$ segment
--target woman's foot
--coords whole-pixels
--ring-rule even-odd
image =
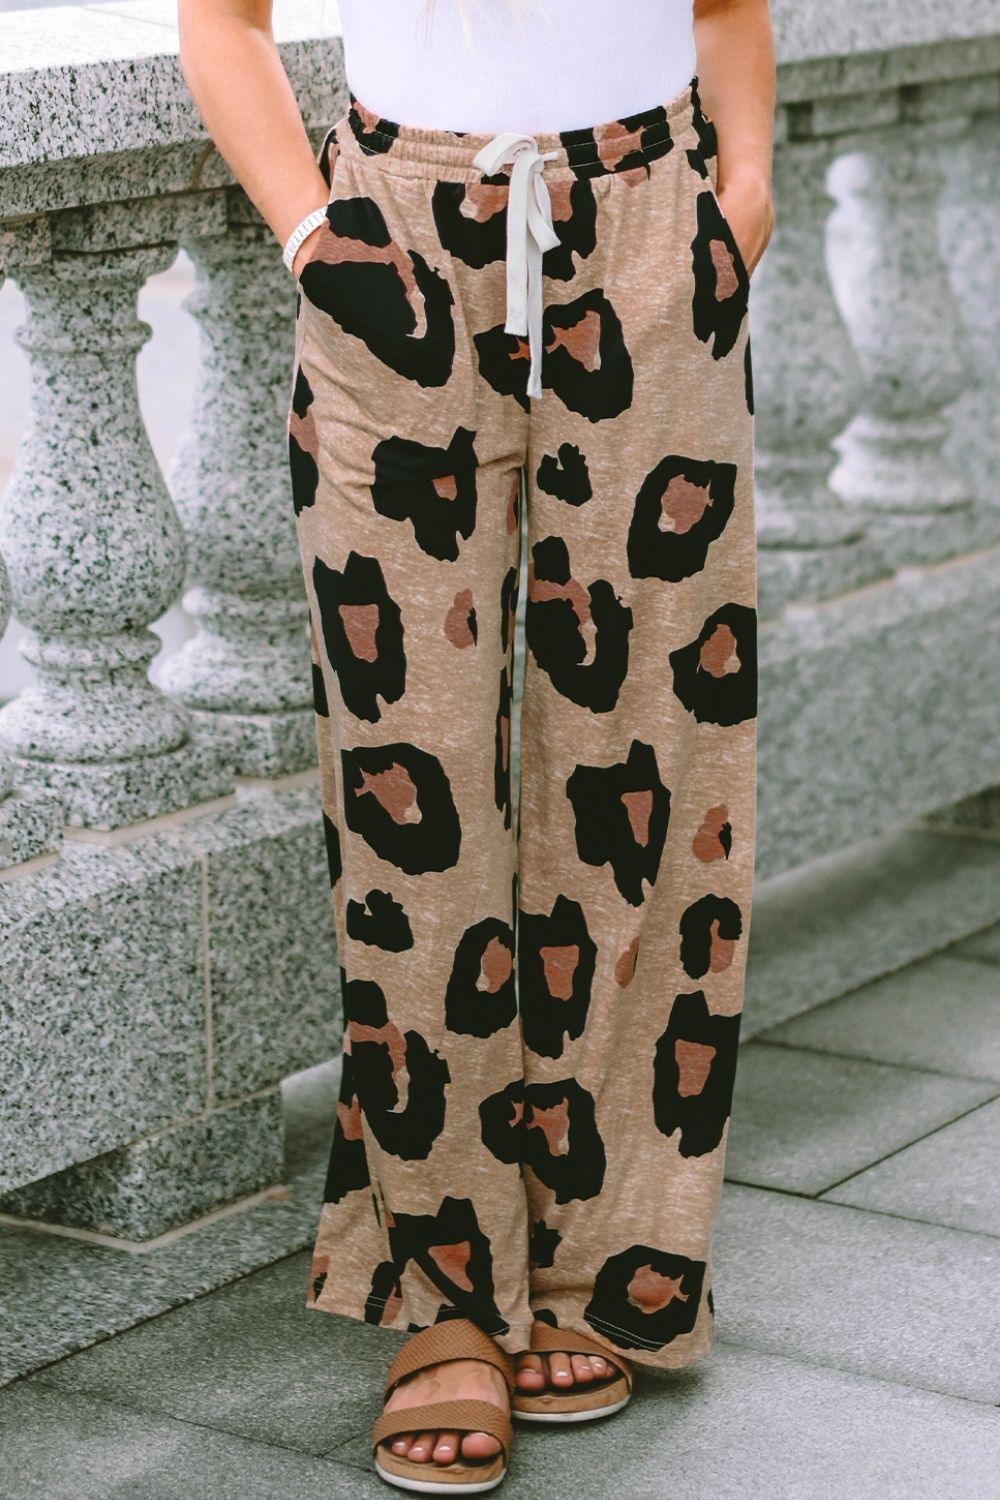
[[[537,1395],[547,1389],[567,1391],[577,1388],[585,1389],[595,1383],[613,1378],[619,1372],[612,1362],[599,1356],[563,1353],[534,1354],[524,1353],[517,1356],[516,1382],[518,1390],[528,1395]]]
[[[424,1369],[400,1382],[386,1402],[385,1410],[389,1412],[439,1401],[470,1399],[487,1401],[505,1413],[510,1409],[507,1387],[500,1370],[479,1360],[468,1359],[451,1361]],[[497,1439],[483,1432],[458,1433],[454,1431],[435,1430],[406,1433],[393,1438],[386,1445],[394,1455],[414,1461],[449,1465],[460,1457],[472,1462],[490,1460],[500,1452],[501,1446]]]

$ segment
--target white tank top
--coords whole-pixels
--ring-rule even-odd
[[[356,99],[378,115],[402,125],[489,134],[512,130],[531,134],[578,129],[635,114],[671,100],[691,81],[696,65],[693,29],[693,0],[465,0],[464,9],[459,0],[340,0],[347,81]]]

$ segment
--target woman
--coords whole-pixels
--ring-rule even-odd
[[[343,1086],[310,1295],[314,1306],[414,1333],[392,1365],[374,1438],[377,1471],[402,1489],[484,1492],[502,1479],[510,1446],[509,1411],[528,1420],[578,1421],[620,1410],[629,1397],[632,1361],[672,1369],[702,1356],[714,1336],[709,1238],[719,1195],[736,1056],[753,869],[755,644],[749,277],[769,236],[773,58],[766,0],[584,0],[341,0],[351,108],[329,131],[316,163],[270,33],[270,0],[180,0],[183,69],[218,147],[277,236],[300,288],[289,432],[294,501],[312,622],[319,752],[346,1020]],[[520,578],[522,510],[528,551],[520,806],[513,807],[510,766],[514,615]]]

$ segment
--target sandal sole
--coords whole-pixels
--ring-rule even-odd
[[[571,1410],[525,1411],[512,1407],[511,1417],[518,1422],[576,1424],[591,1421],[610,1416],[622,1410],[631,1400],[630,1394],[621,1399],[603,1406]]]
[[[470,1483],[458,1480],[453,1481],[412,1478],[386,1470],[376,1460],[374,1464],[375,1471],[384,1482],[399,1489],[415,1493],[433,1495],[480,1494],[492,1491],[502,1482],[506,1474],[506,1468],[490,1479]]]

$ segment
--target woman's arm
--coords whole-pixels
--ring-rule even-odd
[[[215,145],[282,245],[307,213],[327,203],[328,191],[273,39],[271,27],[272,0],[179,0],[180,60],[184,76]],[[299,249],[295,263],[296,272],[308,254],[309,237]]]
[[[768,0],[695,0],[695,33],[699,90],[704,108],[716,125],[718,136],[718,197],[749,271],[753,269],[767,244],[772,228],[771,171],[775,93],[775,66]]]

